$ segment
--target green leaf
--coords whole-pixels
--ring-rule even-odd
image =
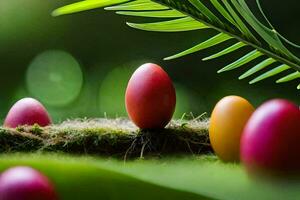
[[[130,5],[134,5],[146,3],[153,2],[150,0],[130,0],[126,2],[119,5],[124,5],[125,6]]]
[[[141,3],[137,1],[132,1],[134,2],[130,2],[127,4],[123,4],[115,6],[110,7],[106,7],[105,10],[121,10],[136,11],[159,10],[165,10],[170,8],[164,6],[150,1],[148,2],[141,2]]]
[[[259,71],[272,64],[276,62],[277,61],[272,58],[269,58],[265,60],[258,64],[252,68],[250,69],[239,77],[240,80],[250,76]]]
[[[219,52],[208,57],[201,59],[204,61],[205,61],[217,58],[224,55],[228,54],[241,48],[245,46],[246,46],[246,44],[242,42],[239,42]]]
[[[237,27],[237,25],[233,18],[232,17],[227,11],[219,2],[218,0],[211,0],[211,2],[214,6],[223,16],[225,18],[230,22]]]
[[[169,60],[181,57],[189,54],[194,53],[201,50],[211,47],[226,41],[230,39],[232,39],[233,38],[227,35],[222,33],[219,34],[207,40],[206,41],[199,44],[187,50],[169,57],[168,57],[163,60]]]
[[[220,161],[214,156],[175,157],[158,159],[124,161],[110,158],[107,159],[95,157],[81,156],[67,156],[63,154],[10,154],[6,155],[2,155],[0,161],[0,171],[18,165],[34,167],[46,175],[54,184],[62,200],[92,199],[127,200],[153,200],[157,199],[186,200],[212,200],[216,199],[225,200],[291,200],[300,199],[299,182],[295,181],[287,182],[279,180],[277,181],[269,181],[262,179],[254,179],[246,173],[244,167],[239,164],[224,163]]]
[[[187,31],[203,29],[209,28],[207,26],[200,22],[196,21],[193,19],[189,17],[185,17],[183,18],[172,20],[159,22],[149,23],[138,24],[136,23],[127,23],[129,26],[137,29],[150,31],[167,32],[172,32]]]
[[[62,154],[22,154],[10,155],[1,155],[1,159],[0,170],[1,172],[10,167],[19,166],[30,166],[40,171],[48,177],[54,184],[59,196],[59,199],[66,200],[95,200],[99,199],[110,200],[118,200],[122,199],[127,200],[152,200],[156,199],[189,200],[211,200],[213,199],[200,194],[195,194],[188,191],[182,191],[176,188],[165,186],[145,180],[141,177],[130,175],[130,172],[124,171],[132,167],[139,171],[145,169],[143,166],[148,164],[139,165],[139,161],[124,163],[124,161],[85,156],[69,156]],[[117,165],[124,166],[118,169]]]
[[[238,15],[231,6],[227,0],[223,0],[223,2],[225,5],[227,9],[231,15],[233,17],[241,32],[247,36],[248,38],[253,40],[254,41],[258,42],[258,40],[256,38],[247,27]]]
[[[281,65],[267,72],[265,72],[265,73],[250,81],[249,84],[253,84],[263,80],[269,78],[278,74],[291,68],[287,65],[283,64],[284,65]]]
[[[216,22],[221,23],[221,22],[208,8],[199,0],[189,0],[190,3],[197,9],[206,16],[213,22]]]
[[[244,0],[231,0],[235,7],[244,18],[251,26],[267,43],[278,51],[292,58],[297,59],[282,43],[280,39],[276,33],[275,32],[264,25],[255,17],[249,8]]]
[[[83,11],[88,10],[99,8],[107,6],[122,3],[130,1],[128,0],[86,0],[84,1],[83,1],[71,4],[57,9],[52,12],[52,16],[57,16],[74,13]]]
[[[257,50],[254,50],[252,51],[241,58],[230,64],[226,66],[217,72],[220,73],[231,70],[235,69],[242,66],[259,57],[263,55],[262,53]]]
[[[300,78],[300,72],[296,71],[298,72],[295,72],[286,76],[285,76],[282,78],[276,81],[276,83],[282,83],[294,80]]]
[[[117,14],[124,15],[133,16],[144,17],[161,18],[173,18],[186,17],[186,15],[182,13],[175,10],[164,10],[160,11],[147,11],[143,12],[125,11],[120,11],[116,12]]]

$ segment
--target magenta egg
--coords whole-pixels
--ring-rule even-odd
[[[300,112],[298,106],[286,100],[276,99],[267,102],[260,106],[252,115],[246,125],[243,132],[241,142],[241,160],[250,174],[261,175],[291,175],[300,174],[300,161],[299,157],[300,153],[300,147],[299,143],[300,139]]]
[[[9,169],[1,174],[0,179],[0,200],[57,200],[58,198],[57,194],[52,183],[48,179],[48,178],[39,172],[29,167],[15,167]]]
[[[32,98],[23,98],[14,104],[8,113],[4,122],[4,126],[6,127],[15,128],[18,126],[23,125],[32,125],[37,124],[41,126],[46,126],[51,124],[51,119],[47,111],[43,105],[38,101]]]
[[[126,96],[125,100],[126,106],[127,111],[130,118],[139,128],[144,129],[157,129],[164,128],[168,124],[171,119],[175,109],[176,99],[176,95],[174,87],[172,82],[170,78],[166,72],[159,66],[151,63],[147,63],[139,67],[133,74],[129,81],[126,92]]]

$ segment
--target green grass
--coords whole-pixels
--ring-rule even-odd
[[[3,170],[11,166],[20,165],[30,165],[40,170],[49,176],[56,186],[62,199],[131,199],[129,200],[142,199],[150,200],[157,199],[187,200],[202,199],[247,200],[260,199],[265,200],[288,199],[300,199],[299,183],[283,182],[271,182],[254,180],[248,177],[241,166],[237,164],[226,164],[221,162],[213,156],[168,157],[170,158],[144,160],[142,159],[127,161],[105,158],[81,156],[74,157],[63,154],[3,154],[0,159],[0,169]]]

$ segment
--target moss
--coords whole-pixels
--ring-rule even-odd
[[[60,124],[49,126],[44,128],[37,125],[31,126],[24,126],[14,129],[0,128],[0,152],[5,153],[15,151],[49,151],[58,152],[94,154],[115,156],[125,158],[149,155],[150,156],[159,156],[165,154],[198,154],[210,151],[210,146],[208,138],[208,119],[182,120],[172,121],[166,129],[156,130],[138,130],[129,120],[119,118],[117,119],[84,119],[68,120]]]
[[[43,130],[38,124],[34,124],[31,128],[30,132],[35,135],[41,135],[43,131]]]
[[[30,133],[25,132],[12,129],[2,128],[0,128],[0,152],[8,152],[23,151],[21,152],[35,151],[39,150],[44,144],[43,142],[44,142],[42,138],[36,136]]]

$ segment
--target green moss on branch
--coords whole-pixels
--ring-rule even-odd
[[[49,151],[75,153],[82,153],[114,156],[123,157],[132,157],[148,155],[158,155],[179,153],[198,154],[210,151],[210,147],[208,139],[208,119],[186,121],[182,120],[172,121],[166,129],[158,130],[145,130],[141,131],[134,126],[128,119],[120,119],[85,119],[69,120],[59,124],[43,128],[36,126],[25,126],[14,129],[0,128],[0,151],[3,153],[18,151]]]

